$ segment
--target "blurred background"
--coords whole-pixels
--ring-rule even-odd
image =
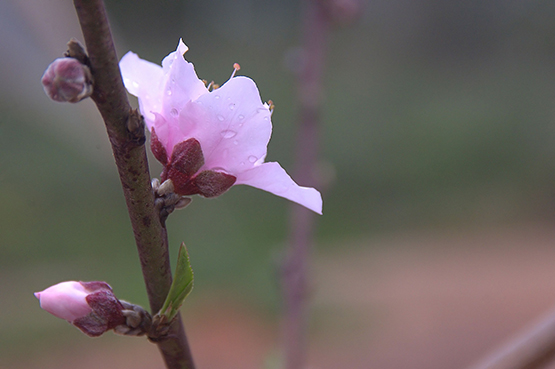
[[[318,218],[317,241],[314,249],[310,368],[464,368],[555,304],[555,122],[555,2],[546,1],[361,0],[353,17],[334,24],[330,32],[324,87],[322,164],[333,181],[324,194],[324,215]],[[49,62],[62,55],[71,36],[83,40],[71,2],[58,0],[6,1],[0,3],[0,309],[0,368],[163,368],[156,347],[144,340],[108,335],[93,340],[41,310],[32,293],[64,280],[106,280],[119,298],[148,306],[142,277],[123,198],[104,127],[91,100],[72,105],[51,102],[42,91],[40,79]],[[246,186],[237,186],[213,201],[196,197],[188,209],[172,214],[168,224],[173,259],[182,240],[187,243],[195,272],[195,289],[182,310],[198,368],[279,368],[279,290],[275,269],[286,244],[288,204],[285,200]],[[274,129],[267,159],[280,162],[290,172],[294,166],[293,151],[297,105],[295,98],[295,66],[298,62],[301,15],[300,2],[256,0],[106,1],[120,58],[128,49],[157,64],[175,48],[181,36],[190,49],[186,58],[194,63],[199,77],[221,83],[228,79],[235,61],[257,83],[263,99],[275,101]],[[157,176],[161,169],[152,159],[152,176]]]

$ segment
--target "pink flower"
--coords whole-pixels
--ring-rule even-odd
[[[126,322],[122,312],[123,306],[114,295],[110,286],[104,282],[85,282],[67,281],[52,286],[40,292],[33,294],[39,299],[41,308],[59,318],[67,320],[85,333],[91,336],[97,336]]]
[[[210,91],[197,76],[193,65],[182,57],[189,48],[180,40],[176,51],[169,54],[162,62],[162,67],[139,58],[136,54],[129,52],[119,62],[126,88],[132,94],[138,97],[140,109],[147,126],[152,133],[151,146],[156,158],[164,165],[162,180],[171,179],[175,187],[175,192],[181,195],[199,194],[206,197],[219,196],[233,185],[244,184],[264,190],[298,203],[320,214],[322,210],[322,197],[316,189],[298,186],[277,162],[264,162],[272,129],[270,106],[262,102],[256,84],[249,78],[242,76],[233,76],[218,89]]]

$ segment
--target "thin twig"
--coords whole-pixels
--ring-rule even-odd
[[[537,322],[516,336],[487,357],[469,369],[539,369],[544,367],[555,358],[555,308]]]
[[[300,108],[295,162],[297,166],[293,177],[302,185],[318,187],[315,172],[318,160],[321,97],[322,93],[321,78],[323,73],[327,33],[329,23],[319,0],[306,0],[303,19],[303,49],[301,61],[301,68],[298,78],[298,93]],[[290,215],[289,247],[287,251],[282,270],[284,303],[283,342],[286,369],[300,369],[305,367],[307,347],[307,310],[308,268],[314,229],[314,214],[305,208],[293,204]]]
[[[151,310],[155,315],[162,306],[170,287],[172,278],[168,249],[167,233],[154,206],[154,199],[146,154],[144,126],[140,114],[131,109],[123,83],[118,64],[118,60],[104,6],[102,0],[73,0],[85,40],[94,80],[94,91],[92,97],[104,120],[120,177],[137,246]],[[171,369],[194,369],[193,361],[180,317],[172,323],[168,339],[157,343],[167,367]]]

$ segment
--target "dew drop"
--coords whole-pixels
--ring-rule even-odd
[[[252,155],[248,157],[249,162],[252,163],[256,162],[258,158],[255,156]]]
[[[267,117],[266,115],[264,118],[264,121],[268,121],[269,119],[268,115]]]
[[[238,140],[234,140],[233,143],[234,145],[238,145],[239,143],[239,141]]]
[[[233,103],[229,105],[229,109],[232,110],[236,109],[235,108],[235,103],[234,105]]]
[[[225,116],[219,115],[217,117],[219,121],[224,121],[225,118],[223,117]]]
[[[238,118],[239,120],[243,120],[244,118],[244,116],[243,115],[239,115]]]
[[[220,132],[222,137],[227,139],[235,137],[237,134],[237,132],[230,130],[225,130]]]
[[[166,92],[167,95],[170,96],[172,95],[172,93],[171,89],[168,89]]]
[[[174,116],[175,117],[179,116],[177,115],[179,114],[177,109],[176,108],[172,108],[170,111],[170,115]]]
[[[132,84],[133,87],[135,88],[139,88],[139,84],[137,82],[133,81]]]
[[[219,95],[215,95],[214,99],[215,98],[216,99],[220,99],[220,96]]]

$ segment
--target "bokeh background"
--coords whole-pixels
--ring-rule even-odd
[[[458,2],[446,0],[337,0],[347,6],[359,6],[353,16],[333,25],[329,35],[323,109],[322,164],[330,183],[324,194],[324,215],[318,218],[313,273],[310,368],[464,368],[555,303],[555,210],[555,3],[550,1],[496,0]],[[39,79],[50,61],[62,55],[71,36],[83,40],[71,2],[58,0],[2,1],[0,5],[0,368],[94,368],[103,367],[162,368],[156,348],[143,339],[123,338],[110,333],[92,341],[74,328],[42,311],[32,293],[63,280],[106,280],[120,298],[147,306],[139,264],[119,182],[102,122],[90,100],[73,105],[50,102],[43,92]],[[190,207],[171,216],[168,225],[173,255],[182,240],[188,245],[195,272],[195,289],[182,310],[199,368],[279,368],[279,290],[275,271],[286,243],[288,202],[247,186],[237,186],[217,200],[195,198]],[[107,0],[107,7],[120,56],[130,50],[155,63],[174,50],[181,36],[190,49],[187,55],[201,78],[224,83],[236,61],[258,84],[263,100],[272,99],[276,105],[268,157],[292,171],[296,112],[294,68],[298,64],[301,11],[299,1],[123,1]],[[152,160],[153,176],[161,170]]]

